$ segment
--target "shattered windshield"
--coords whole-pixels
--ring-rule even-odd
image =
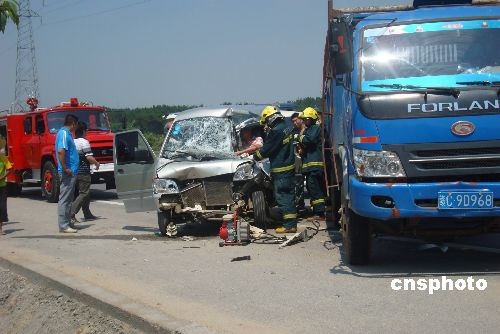
[[[435,22],[366,29],[363,33],[363,46],[361,60],[361,87],[363,91],[376,91],[399,90],[402,85],[433,87],[461,87],[472,86],[471,82],[496,82],[500,80],[500,53],[497,46],[500,45],[500,20],[479,20],[444,22]]]
[[[234,157],[232,132],[233,132],[231,121],[227,118],[207,117],[201,117],[199,118],[187,119],[178,121],[173,124],[163,148],[162,157],[169,159],[180,158],[185,158],[201,160],[216,159],[221,159],[230,157]]]

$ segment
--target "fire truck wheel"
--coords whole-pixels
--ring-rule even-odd
[[[21,185],[14,183],[9,182],[8,184],[7,182],[7,190],[8,196],[13,197],[15,197],[20,196],[22,189],[22,185]]]
[[[42,179],[42,184],[41,186],[43,194],[48,202],[54,203],[58,202],[59,192],[59,179],[56,167],[52,161],[46,161],[43,168]]]
[[[262,228],[266,226],[267,218],[268,220],[266,200],[263,192],[259,190],[252,193],[252,202],[254,217],[254,222],[256,226]]]
[[[347,258],[347,262],[352,265],[361,265],[368,264],[371,250],[371,236],[370,225],[367,219],[358,215],[349,208],[347,207],[343,207],[342,219],[343,237],[343,246],[345,254]]]
[[[158,225],[160,232],[162,236],[167,236],[167,227],[171,221],[171,214],[167,212],[157,212],[158,218]]]

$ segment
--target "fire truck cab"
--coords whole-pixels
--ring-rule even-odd
[[[10,195],[19,195],[23,186],[41,186],[43,196],[50,202],[57,202],[59,195],[59,181],[55,148],[55,139],[58,131],[63,125],[66,114],[75,114],[79,120],[87,124],[88,130],[86,138],[90,143],[94,157],[100,164],[99,170],[92,172],[92,183],[106,183],[106,189],[115,189],[113,155],[113,136],[106,110],[102,107],[92,105],[88,103],[80,103],[77,98],[71,98],[69,102],[64,102],[57,106],[46,108],[37,108],[37,101],[30,97],[27,101],[30,106],[31,111],[14,113],[8,112],[0,112],[0,134],[6,138],[7,142],[6,153],[9,159],[13,164],[13,171],[7,178]]]

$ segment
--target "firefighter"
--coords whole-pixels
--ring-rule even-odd
[[[302,118],[299,117],[301,113],[296,112],[292,114],[291,119],[293,126],[292,132],[294,137],[295,157],[295,180],[296,184],[295,188],[296,200],[296,205],[298,212],[304,211],[305,206],[304,199],[304,176],[302,173],[302,160],[300,148],[301,146],[298,145],[298,140],[299,136],[303,133],[305,126],[304,126]]]
[[[304,151],[302,158],[302,172],[306,178],[307,188],[311,198],[311,204],[313,208],[313,214],[319,218],[324,219],[325,215],[325,197],[326,192],[324,174],[324,165],[322,157],[322,142],[321,129],[318,123],[318,114],[314,108],[307,107],[300,116],[304,120],[305,128],[303,134],[299,136],[299,142],[302,146]]]
[[[268,128],[269,132],[265,138],[263,147],[254,153],[253,158],[258,161],[269,157],[271,168],[275,198],[282,213],[283,219],[283,226],[274,229],[276,233],[295,233],[297,230],[297,218],[295,202],[295,159],[292,129],[286,126],[283,116],[277,107],[271,106],[266,106],[261,113],[260,123]]]

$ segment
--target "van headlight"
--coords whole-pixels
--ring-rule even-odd
[[[398,156],[396,153],[388,151],[370,151],[353,148],[354,162],[358,176],[363,177],[405,177],[406,174]]]
[[[156,178],[154,179],[153,180],[153,190],[154,194],[175,194],[179,193],[179,189],[177,184],[174,180],[170,179],[166,179]]]
[[[257,172],[254,167],[252,163],[246,163],[237,167],[237,168],[233,177],[233,181],[239,181],[248,180],[254,178],[257,174]]]

